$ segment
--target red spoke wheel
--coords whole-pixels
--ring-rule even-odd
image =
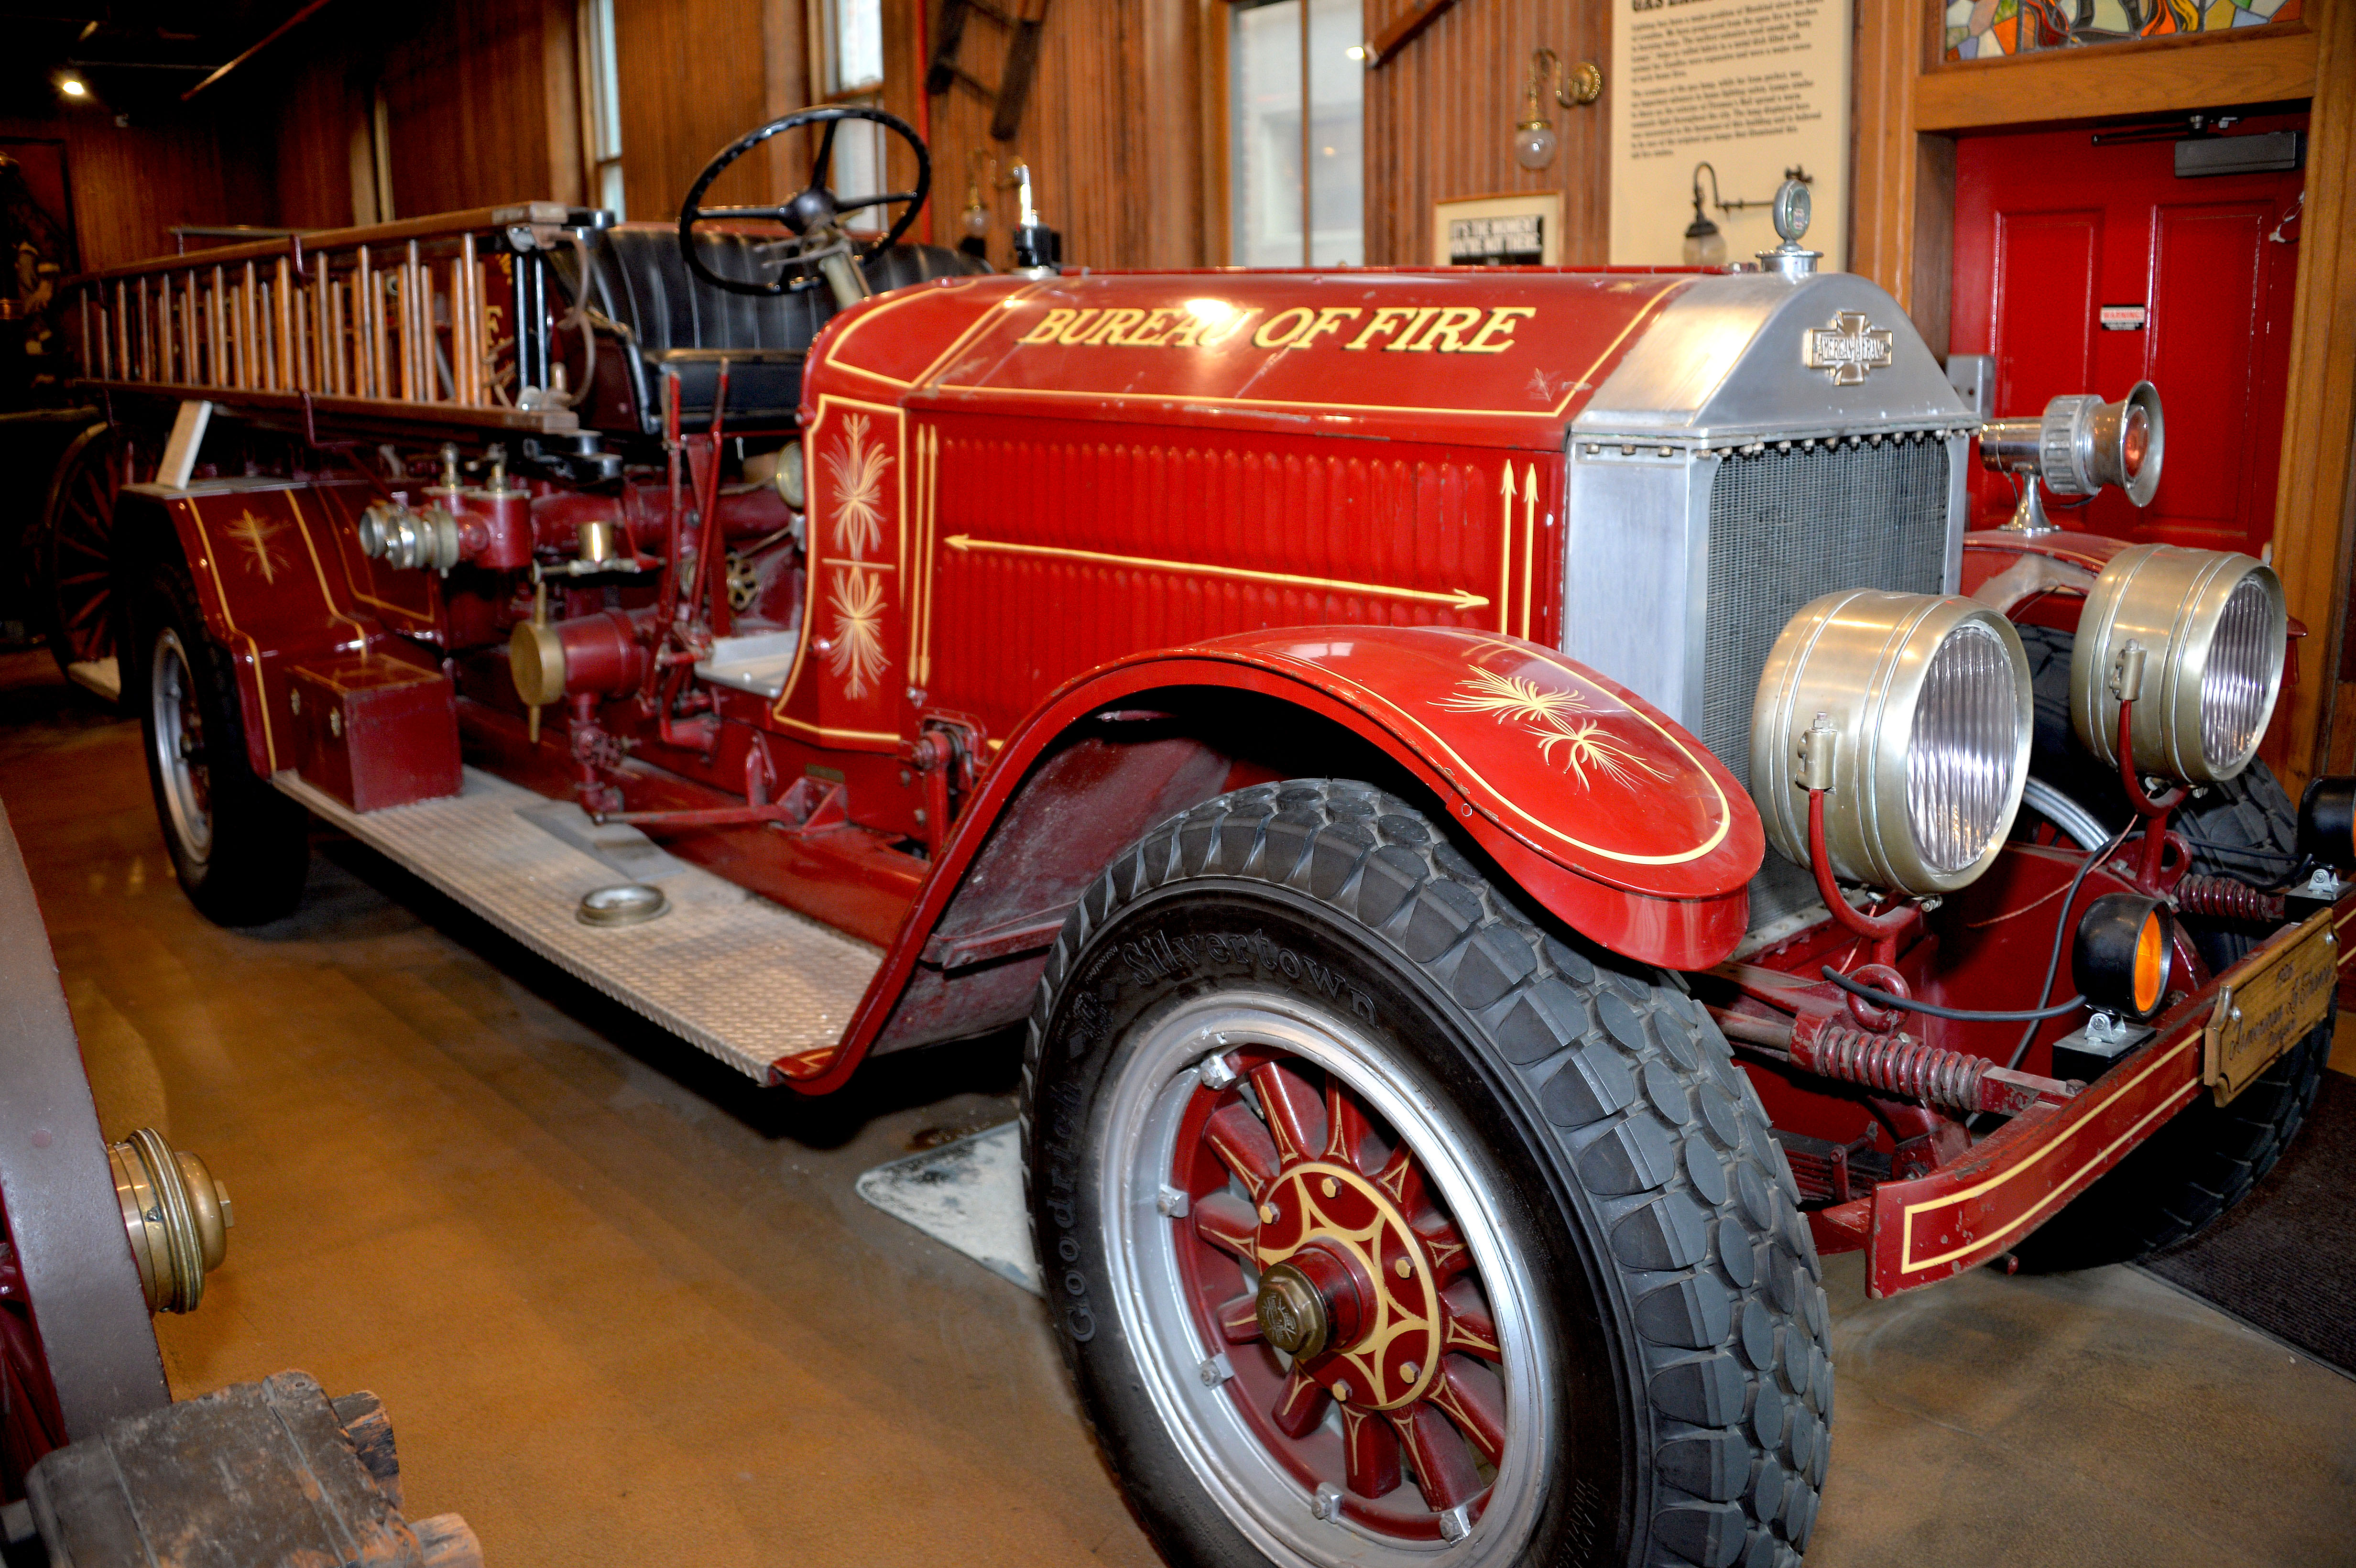
[[[1222,795],[1171,820],[1121,856],[1081,901],[1049,958],[1026,1061],[1025,1105],[1033,1219],[1051,1304],[1083,1401],[1139,1514],[1172,1563],[1227,1564],[1794,1563],[1809,1535],[1824,1471],[1833,1383],[1816,1256],[1756,1097],[1705,1013],[1677,987],[1533,924],[1413,807],[1361,784],[1309,779]]]
[[[1267,1451],[1333,1515],[1398,1541],[1435,1542],[1465,1534],[1483,1509],[1508,1446],[1504,1356],[1488,1285],[1416,1149],[1345,1076],[1349,1064],[1331,1039],[1312,1056],[1265,1041],[1206,1058],[1180,1112],[1163,1206],[1176,1211],[1175,1271],[1204,1344],[1223,1346],[1236,1410]],[[1304,1021],[1214,1005],[1211,1037],[1290,1036]],[[1417,1126],[1443,1149],[1449,1140],[1437,1127]]]
[[[116,652],[112,592],[112,537],[116,500],[122,489],[142,472],[134,444],[122,427],[101,424],[84,431],[68,448],[52,477],[40,521],[32,534],[29,571],[44,634],[61,669],[113,657]]]

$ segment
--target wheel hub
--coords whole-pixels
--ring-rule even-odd
[[[1344,1404],[1368,1410],[1389,1410],[1421,1399],[1439,1368],[1443,1327],[1437,1287],[1425,1247],[1396,1204],[1374,1181],[1344,1163],[1318,1160],[1292,1165],[1263,1197],[1255,1249],[1266,1269],[1256,1307],[1270,1343],[1294,1356],[1301,1370]],[[1269,1328],[1269,1314],[1280,1328],[1297,1322],[1300,1350],[1289,1349],[1284,1336]]]

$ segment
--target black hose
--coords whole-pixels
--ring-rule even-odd
[[[2052,940],[2046,976],[2039,996],[2038,1009],[2043,1009],[2050,998],[2070,926],[2069,914],[2076,894],[2091,869],[2115,853],[2139,824],[2139,819],[2131,821],[2100,851],[2087,856],[2072,878],[2063,896]],[[2038,1022],[2052,1014],[2033,1011],[2025,1015],[2030,1021],[2006,1066],[2017,1072],[2034,1040]]]
[[[1917,1013],[1952,1021],[1997,1023],[2028,1020],[2034,1022],[2061,1016],[2084,1004],[2083,996],[2073,996],[2069,1001],[2035,1010],[1993,1011],[1954,1008],[1898,997],[1856,981],[1827,965],[1820,967],[1823,976],[1843,991],[1883,1008]]]

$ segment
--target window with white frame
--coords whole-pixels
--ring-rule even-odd
[[[884,0],[809,0],[815,73],[822,102],[881,107],[885,77]],[[887,131],[873,121],[845,121],[837,125],[827,186],[840,196],[873,196],[887,190]],[[846,216],[846,223],[863,229],[887,221],[890,208],[871,208]],[[815,154],[823,128],[811,132],[810,146]]]
[[[579,15],[584,93],[589,110],[586,121],[590,200],[596,206],[610,209],[617,221],[626,217],[613,0],[582,0]]]
[[[1360,0],[1262,0],[1231,8],[1229,47],[1231,260],[1237,264],[1263,266],[1357,264],[1363,262],[1363,19]]]

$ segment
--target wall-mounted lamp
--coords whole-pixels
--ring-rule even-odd
[[[982,197],[983,165],[990,165],[991,180],[995,183],[995,155],[984,150],[976,148],[969,154],[968,201],[961,214],[961,224],[966,236],[976,239],[985,239],[990,229],[991,214]]]
[[[58,85],[62,93],[70,98],[82,98],[88,93],[88,88],[85,82],[77,77],[69,75],[60,79]]]
[[[1515,131],[1512,145],[1520,166],[1536,172],[1550,165],[1556,155],[1558,140],[1544,110],[1543,96],[1550,92],[1560,108],[1569,109],[1593,104],[1603,91],[1601,69],[1592,61],[1582,61],[1571,69],[1566,83],[1560,59],[1551,48],[1541,48],[1533,54],[1530,79],[1525,93],[1524,115]]]
[[[1710,176],[1710,203],[1721,213],[1771,205],[1772,200],[1743,199],[1728,200],[1721,198],[1715,166],[1705,161],[1695,165],[1692,185],[1694,220],[1684,232],[1681,260],[1687,266],[1714,267],[1725,265],[1729,258],[1725,240],[1718,226],[1705,214],[1701,176],[1706,169]],[[1813,178],[1798,166],[1785,169],[1784,179],[1809,186]]]

